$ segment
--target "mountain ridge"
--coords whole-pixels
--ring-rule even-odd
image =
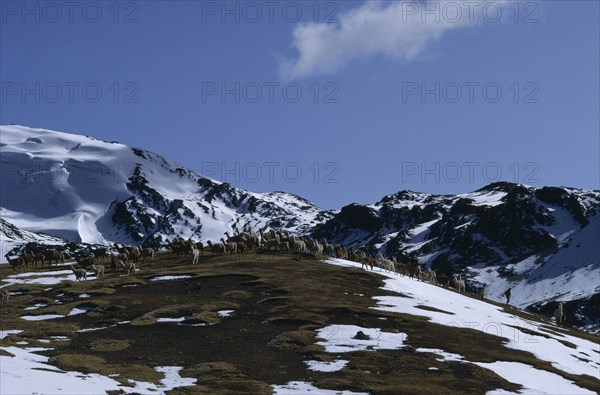
[[[3,222],[23,231],[42,232],[74,241],[93,243],[115,242],[156,247],[177,237],[216,241],[227,233],[273,229],[316,238],[375,254],[381,253],[446,274],[463,273],[468,279],[468,288],[473,289],[487,282],[489,296],[499,301],[506,288],[514,287],[512,304],[549,314],[558,301],[563,301],[579,326],[600,330],[600,311],[595,307],[600,287],[600,247],[600,190],[586,190],[568,187],[534,187],[506,182],[496,182],[467,193],[452,195],[431,194],[406,190],[386,195],[374,204],[349,204],[338,210],[322,210],[303,197],[283,192],[251,192],[206,177],[156,153],[94,138],[20,126],[1,126],[0,155],[4,170],[1,185],[3,192],[0,203]],[[35,239],[31,232],[26,242]]]

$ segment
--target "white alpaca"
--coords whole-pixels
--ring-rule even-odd
[[[388,272],[393,272],[394,270],[394,262],[386,258],[381,254],[379,256],[380,258],[378,262],[378,266]]]
[[[559,304],[557,308],[554,313],[554,315],[557,324],[563,323],[565,319],[565,316],[563,308],[563,302],[559,302]]]
[[[293,237],[291,238],[292,248],[295,252],[305,252],[307,248],[307,246],[305,242],[299,238]]]
[[[458,275],[457,277],[456,273],[454,276],[453,274],[453,282],[455,287],[458,291],[460,293],[465,293],[465,281],[463,280],[461,275]]]
[[[427,273],[428,275],[428,281],[432,284],[437,284],[437,277],[435,272],[430,269],[429,269]]]
[[[192,251],[193,259],[192,264],[197,264],[199,259],[200,251],[196,248],[192,246]]]
[[[92,265],[91,268],[91,270],[95,272],[96,274],[97,279],[99,279],[104,275],[105,269],[103,265]]]

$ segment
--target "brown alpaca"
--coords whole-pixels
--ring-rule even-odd
[[[4,304],[9,302],[10,296],[10,294],[8,290],[4,289],[0,289],[0,304]]]

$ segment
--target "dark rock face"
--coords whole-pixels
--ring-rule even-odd
[[[254,194],[234,187],[227,183],[219,183],[191,172],[181,167],[169,167],[162,157],[139,149],[132,149],[137,157],[156,163],[163,163],[163,167],[173,173],[171,182],[176,183],[184,178],[187,183],[191,179],[198,187],[191,203],[202,210],[204,218],[190,210],[190,199],[185,200],[161,195],[148,181],[147,175],[148,169],[142,164],[136,165],[131,176],[127,179],[125,185],[131,196],[125,200],[112,202],[109,210],[111,225],[115,230],[112,235],[114,239],[155,248],[160,246],[173,237],[179,237],[182,229],[190,236],[208,238],[202,234],[206,220],[220,222],[216,207],[225,208],[236,215],[231,224],[232,228],[241,231],[256,231],[260,228],[283,229],[293,229],[298,233],[308,233],[315,224],[295,215],[299,210],[307,210],[314,214],[314,221],[324,222],[333,216],[332,212],[320,210],[306,200],[294,195],[281,192],[266,193],[264,200]],[[221,234],[216,237],[225,236]]]
[[[481,262],[494,263],[514,263],[539,252],[552,253],[559,248],[556,238],[547,230],[560,220],[554,215],[555,207],[561,208],[583,228],[589,223],[588,216],[595,214],[600,203],[600,191],[585,197],[592,197],[586,206],[581,200],[580,191],[561,188],[548,188],[536,189],[508,183],[496,183],[469,194],[456,197],[418,194],[406,190],[386,197],[372,208],[355,204],[345,207],[329,221],[315,227],[313,234],[316,238],[326,238],[332,242],[344,244],[349,247],[360,247],[369,250],[380,250],[388,255],[400,258],[417,258],[424,254],[439,253],[431,262],[434,268],[455,270]],[[474,199],[486,194],[496,194],[497,201],[490,203],[478,203]],[[419,235],[414,235],[414,228],[420,224],[428,224]],[[379,248],[374,248],[374,244],[381,244],[383,240],[388,240]]]

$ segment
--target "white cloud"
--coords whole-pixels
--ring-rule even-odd
[[[458,1],[393,2],[375,2],[369,1],[357,8],[341,14],[337,17],[339,23],[306,23],[295,28],[293,32],[293,46],[299,51],[296,59],[283,59],[280,65],[281,77],[293,79],[313,74],[333,73],[353,60],[378,55],[388,56],[393,59],[409,61],[413,60],[427,48],[429,44],[439,39],[445,32],[474,25],[483,20],[493,23],[499,22],[503,16],[496,13],[504,1]]]

